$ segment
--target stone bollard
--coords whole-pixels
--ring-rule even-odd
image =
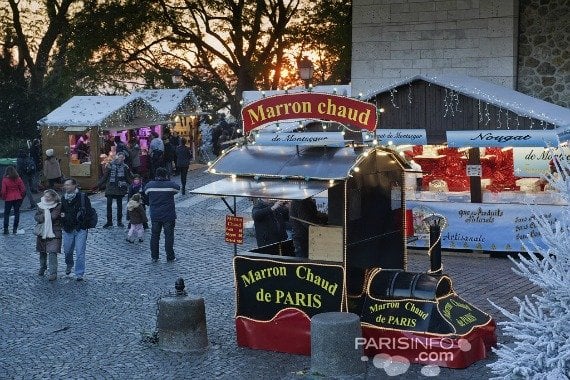
[[[184,290],[184,281],[180,277],[176,282],[176,295],[161,298],[158,303],[158,313],[157,322],[159,347],[164,350],[180,352],[200,352],[208,349],[208,343],[205,312],[204,298],[191,298]]]
[[[347,377],[348,378],[364,378],[366,371],[366,362],[362,361],[363,350],[361,345],[357,350],[355,347],[355,338],[362,338],[362,331],[359,317],[353,313],[337,312],[328,312],[313,316],[311,320],[311,372],[317,374],[339,378]]]

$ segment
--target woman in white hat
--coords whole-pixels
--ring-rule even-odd
[[[38,227],[35,231],[37,236],[36,241],[36,250],[39,254],[40,267],[38,274],[43,276],[47,268],[49,276],[49,281],[53,281],[57,279],[57,271],[58,263],[57,254],[61,253],[62,241],[61,199],[55,190],[49,189],[43,192],[45,193],[37,205],[38,209],[35,215],[35,219],[38,223]]]
[[[54,149],[47,149],[45,153],[47,158],[44,162],[43,169],[43,173],[44,177],[48,182],[48,187],[53,190],[55,183],[61,183],[62,174],[59,161],[54,155]]]

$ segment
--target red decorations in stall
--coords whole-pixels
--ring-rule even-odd
[[[465,155],[456,148],[442,148],[437,151],[438,155],[436,156],[420,155],[413,157],[416,162],[420,164],[424,173],[423,180],[423,190],[429,190],[429,184],[433,181],[444,181],[447,185],[447,190],[452,191],[469,191],[469,179],[466,174],[466,169],[467,159]],[[414,152],[418,151],[414,147]]]
[[[482,160],[483,164],[483,176],[488,175],[491,180],[491,184],[487,186],[487,189],[494,192],[507,191],[517,191],[521,188],[516,185],[516,178],[514,174],[514,165],[513,148],[504,148],[494,147],[492,148],[486,148],[484,157],[490,156],[495,158],[489,160]]]
[[[445,156],[443,171],[443,178],[447,183],[449,191],[469,191],[469,178],[466,174],[466,170],[467,158],[463,152],[459,152],[457,148],[443,148],[438,150],[438,153]]]

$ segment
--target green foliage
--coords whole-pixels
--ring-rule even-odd
[[[2,144],[0,144],[0,157],[7,158],[16,158],[18,153],[19,149],[23,148],[27,148],[27,140],[25,139],[12,137],[2,138]]]

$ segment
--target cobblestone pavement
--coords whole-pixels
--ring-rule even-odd
[[[251,379],[312,378],[301,374],[310,366],[310,357],[246,349],[237,347],[234,326],[234,289],[232,275],[233,246],[223,242],[224,217],[228,212],[222,200],[201,196],[177,196],[178,219],[175,234],[175,251],[179,261],[167,264],[163,253],[158,263],[151,264],[147,230],[144,243],[131,244],[125,241],[125,230],[115,227],[108,230],[97,228],[89,232],[85,281],[79,282],[64,273],[65,265],[60,254],[59,278],[51,284],[45,277],[37,276],[38,263],[33,234],[33,212],[22,212],[21,225],[27,232],[23,235],[0,235],[1,258],[0,269],[0,379],[213,379]],[[512,310],[516,309],[511,297],[533,292],[531,284],[513,274],[509,260],[481,255],[465,255],[451,254],[443,257],[446,272],[452,277],[457,293],[499,320],[503,319],[485,299],[491,299]],[[189,294],[205,298],[210,349],[204,354],[184,354],[163,351],[142,338],[155,332],[158,299],[174,291],[173,285],[177,277],[185,278]],[[485,365],[495,358],[488,359],[463,370],[441,369],[440,378],[467,379],[488,378],[490,374]],[[218,179],[198,169],[189,174],[189,188],[194,188]],[[429,262],[424,253],[409,255],[410,270],[425,271]],[[99,211],[100,221],[104,218],[104,196],[97,194],[92,196],[92,202]],[[423,379],[420,365],[413,365],[402,378]],[[385,377],[383,370],[375,368],[369,361],[368,379]],[[238,214],[250,215],[250,202],[241,199],[238,203]],[[248,234],[244,248],[251,246],[254,239]]]

